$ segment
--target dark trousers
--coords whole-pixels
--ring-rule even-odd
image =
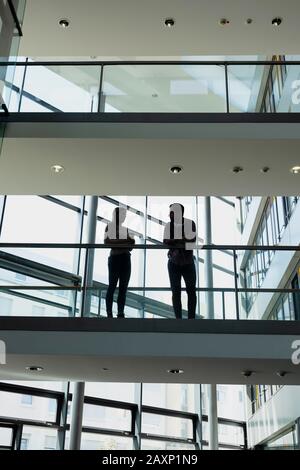
[[[183,278],[185,282],[188,299],[188,319],[194,319],[195,317],[196,305],[197,301],[196,296],[196,271],[194,263],[183,265],[178,265],[169,260],[168,263],[168,268],[170,281],[172,292],[172,297],[174,312],[177,319],[181,319],[182,317],[181,287],[181,278]]]
[[[131,263],[130,254],[123,254],[111,255],[108,260],[109,280],[109,284],[106,296],[106,308],[108,317],[112,317],[112,313],[113,301],[114,293],[119,281],[119,289],[117,302],[118,308],[118,317],[124,317],[124,310],[126,298],[126,293],[131,273]]]

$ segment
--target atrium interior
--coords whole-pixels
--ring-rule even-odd
[[[300,238],[299,157],[300,106],[299,1],[265,0],[250,6],[243,0],[237,12],[236,0],[190,2],[173,1],[103,0],[0,0],[0,450],[284,450],[300,449]],[[193,248],[173,248],[174,235],[166,237],[174,205],[181,207],[182,225],[190,220],[196,237],[183,239]],[[131,260],[122,308],[121,285],[110,295],[113,258]],[[113,244],[107,234],[115,216],[123,212],[127,244]],[[182,268],[182,309],[178,302],[172,263]],[[194,268],[192,294],[185,263]]]

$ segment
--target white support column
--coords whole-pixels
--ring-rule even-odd
[[[218,450],[218,423],[217,400],[217,387],[214,383],[210,385],[207,385],[208,417],[209,431],[209,446],[210,450]],[[204,197],[205,217],[205,243],[208,245],[212,243],[212,234],[211,211],[211,202],[210,197]],[[206,287],[211,288],[213,287],[213,261],[212,250],[205,250],[205,275]],[[206,299],[208,319],[214,319],[214,296],[213,292],[207,292]]]
[[[74,387],[72,403],[72,412],[70,430],[70,450],[80,450],[81,442],[82,426],[83,410],[84,404],[85,382],[75,382]],[[88,219],[88,228],[87,243],[94,244],[96,240],[97,218],[98,196],[92,196],[89,198]],[[84,287],[92,287],[93,282],[94,260],[94,248],[86,253],[86,265],[84,281]],[[91,304],[92,290],[84,291],[81,308],[81,316],[89,316]]]

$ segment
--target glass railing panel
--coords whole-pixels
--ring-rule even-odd
[[[21,244],[10,247],[3,243],[0,252],[0,311],[2,316],[59,316],[63,317],[84,316],[95,318],[107,318],[107,293],[109,285],[109,275],[108,262],[116,255],[110,255],[110,249],[103,244],[91,249],[87,258],[85,245],[80,249],[69,244],[65,246],[49,244],[33,246],[29,244],[24,249]],[[300,293],[296,270],[291,281],[282,285],[282,279],[287,269],[297,258],[297,247],[255,247],[245,250],[214,246],[211,250],[213,264],[212,269],[213,279],[212,286],[207,283],[204,267],[207,260],[208,250],[205,246],[196,251],[202,255],[194,258],[196,274],[200,265],[200,276],[196,278],[195,291],[197,300],[195,319],[253,319],[300,320]],[[132,276],[126,290],[124,314],[126,318],[147,318],[174,319],[173,296],[168,269],[167,247],[150,244],[136,244],[131,253]],[[180,289],[183,319],[188,318],[188,295],[185,283],[182,276]],[[119,289],[118,281],[112,297],[112,317],[117,317],[119,309]],[[80,250],[69,267],[65,265],[63,271],[61,263],[68,250]],[[49,257],[40,256],[36,259],[30,259],[33,248],[38,254],[40,250],[47,250]],[[48,263],[57,251],[60,255],[60,263],[55,266]],[[94,271],[87,267],[89,259],[94,260]],[[273,253],[272,262],[268,262],[270,253]],[[236,263],[232,252],[237,254]],[[92,271],[93,279],[89,278]]]
[[[20,111],[25,112],[97,112],[99,103],[99,93],[101,69],[99,66],[70,66],[50,65],[46,67],[42,66],[32,66],[29,65],[26,69],[24,80]]]
[[[256,113],[300,112],[300,66],[295,63],[231,63],[220,62],[213,64],[197,63],[193,64],[184,62],[175,64],[146,62],[142,63],[88,63],[57,62],[48,64],[29,61],[27,66],[17,65],[1,66],[0,79],[6,85],[2,92],[12,111],[32,112],[141,113]],[[8,94],[12,96],[12,103],[8,98]]]
[[[300,78],[300,65],[294,64],[279,64],[270,66],[269,74],[265,86],[261,111],[266,112],[300,112],[300,96],[299,92],[300,84],[299,80]]]
[[[12,84],[18,83],[18,78],[24,71],[22,71],[22,67],[17,67],[14,65],[1,65],[0,68],[0,113],[4,113],[4,109],[2,107],[3,102],[8,109],[16,111],[18,110],[17,101],[18,101],[16,91],[14,90],[19,90],[18,86]]]
[[[228,65],[228,74],[229,108],[230,112],[259,112],[263,113],[296,112],[300,112],[300,95],[299,91],[300,87],[300,65],[294,64],[281,64],[276,64]]]
[[[229,105],[229,110],[231,113],[238,112],[244,113],[253,112],[260,112],[259,96],[262,93],[263,81],[267,77],[270,66],[266,65],[228,65],[228,83]]]
[[[47,290],[47,288],[32,289],[28,288],[14,290],[13,288],[0,288],[0,316],[43,317],[71,317],[75,316],[74,311],[75,291],[62,290]]]
[[[105,112],[198,112],[226,112],[226,92],[224,68],[214,65],[187,65],[183,64],[177,65],[117,65],[104,67],[103,86],[104,108]]]

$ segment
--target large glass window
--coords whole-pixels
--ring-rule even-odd
[[[43,198],[36,196],[8,196],[7,198],[1,236],[1,242],[30,243],[75,243],[79,241],[79,221],[77,212],[69,210],[60,205]],[[29,249],[10,249],[4,250],[16,255],[67,271],[74,271],[75,267],[75,249]]]
[[[178,417],[171,416],[161,415],[157,413],[145,413],[144,411],[142,418],[142,433],[153,435],[163,436],[172,438],[193,439],[193,423],[191,419],[187,419]]]

